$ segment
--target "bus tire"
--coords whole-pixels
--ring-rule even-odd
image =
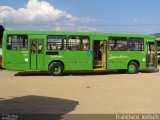
[[[50,64],[49,69],[49,73],[53,76],[59,76],[63,74],[64,67],[63,66],[60,62],[54,62]]]
[[[136,74],[138,71],[138,64],[135,62],[130,62],[128,66],[128,70],[127,70],[129,74]]]

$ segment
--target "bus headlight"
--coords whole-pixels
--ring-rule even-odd
[[[145,58],[144,59],[143,57],[142,62],[145,62]]]
[[[24,62],[27,63],[28,63],[28,58],[25,58]]]

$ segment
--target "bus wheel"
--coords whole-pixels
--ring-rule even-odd
[[[62,64],[58,62],[54,62],[50,64],[49,69],[49,73],[54,76],[58,76],[62,75],[64,68]]]
[[[138,72],[138,67],[137,63],[133,62],[130,62],[128,66],[128,73],[130,74],[134,74]]]

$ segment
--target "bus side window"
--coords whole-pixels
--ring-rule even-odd
[[[84,44],[83,46],[83,50],[89,50],[89,44]]]
[[[112,51],[127,51],[128,49],[127,38],[125,37],[109,37],[109,50]]]
[[[81,51],[85,50],[89,50],[90,45],[89,47],[90,42],[90,38],[87,36],[79,36],[71,35],[73,36],[69,36],[68,39],[68,50],[83,50]]]
[[[11,43],[8,43],[7,45],[7,49],[10,50],[12,49]]]
[[[47,50],[66,50],[66,45],[67,47],[66,43],[67,37],[64,35],[49,35],[47,38]]]
[[[82,50],[89,50],[89,38],[84,39],[82,40],[83,44],[82,42],[83,45]]]
[[[128,41],[128,45],[130,46],[128,46],[130,51],[144,51],[144,39],[142,38],[129,38]]]
[[[28,36],[26,35],[9,35],[7,41],[7,49],[10,50],[27,50],[28,48]]]

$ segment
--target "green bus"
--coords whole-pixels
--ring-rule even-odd
[[[124,70],[131,74],[137,73],[139,70],[144,69],[157,68],[157,49],[156,44],[155,37],[151,35],[129,34],[108,33],[88,32],[75,32],[41,31],[20,31],[8,30],[3,32],[2,53],[3,57],[2,60],[2,64],[3,68],[10,70],[27,71],[49,71],[50,74],[56,76],[62,75],[66,71],[97,71],[120,70]]]

